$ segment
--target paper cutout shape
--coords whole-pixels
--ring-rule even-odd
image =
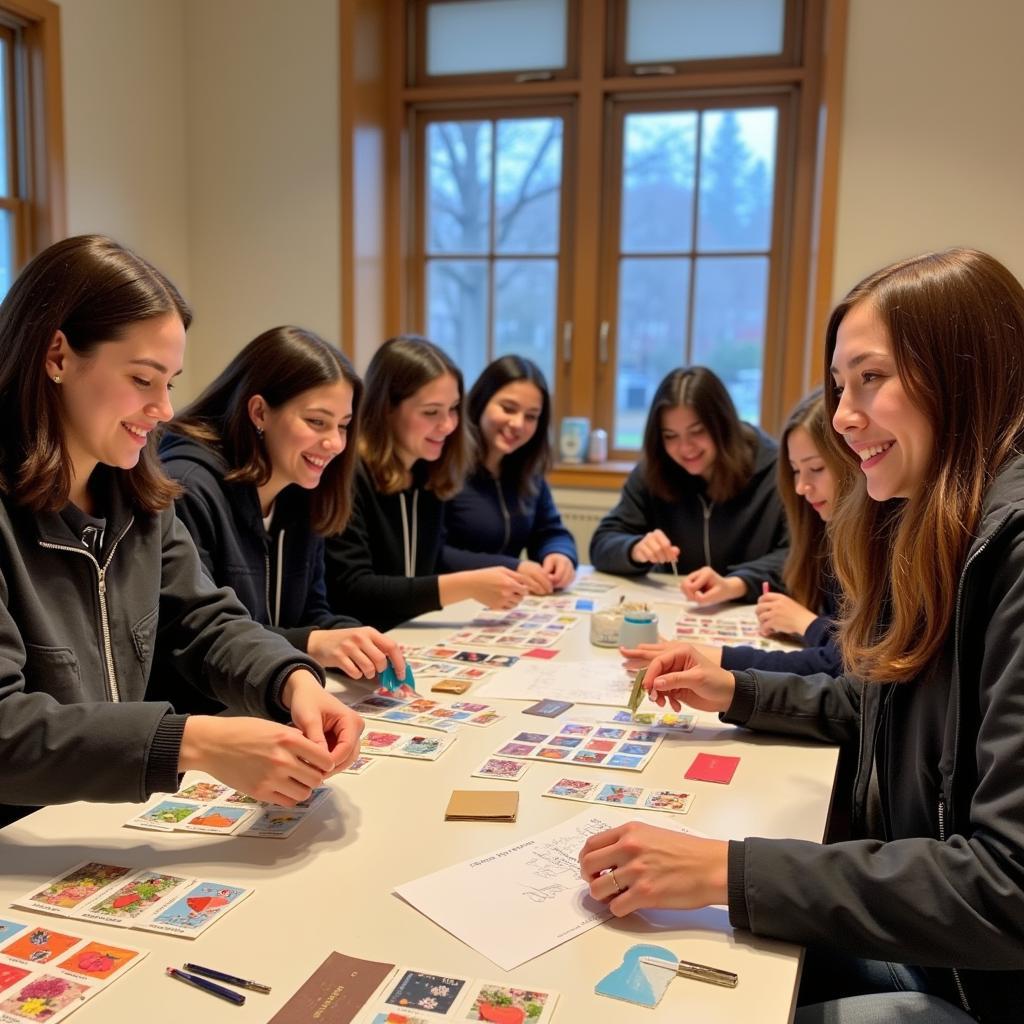
[[[673,968],[679,964],[678,957],[666,948],[649,944],[638,944],[631,947],[625,952],[621,965],[600,980],[595,987],[595,993],[652,1008],[658,1005],[669,984],[675,976],[674,972],[657,967],[640,963],[640,958],[645,957],[663,960]]]

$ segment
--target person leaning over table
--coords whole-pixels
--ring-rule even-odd
[[[170,422],[158,445],[166,472],[184,488],[176,501],[177,513],[193,537],[205,569],[218,584],[231,587],[254,619],[283,636],[326,668],[335,668],[352,677],[373,678],[392,661],[400,678],[405,676],[400,644],[354,619],[334,614],[328,606],[324,578],[324,536],[342,529],[349,517],[361,382],[346,357],[318,335],[293,325],[265,330],[243,348],[200,396]]]
[[[677,568],[685,597],[705,605],[730,600],[756,601],[765,582],[778,590],[786,551],[785,517],[775,482],[776,443],[756,428],[740,421],[726,387],[712,371],[700,366],[673,370],[658,384],[646,422],[640,461],[627,478],[618,504],[603,518],[592,536],[589,555],[596,570],[623,575],[643,575],[655,567],[664,572]]]
[[[443,503],[461,489],[473,452],[463,420],[463,376],[450,357],[428,339],[415,335],[401,335],[384,342],[371,359],[367,370],[352,514],[345,531],[326,539],[326,574],[329,602],[335,613],[353,615],[383,631],[415,616],[470,598],[497,610],[515,607],[527,592],[527,580],[504,565],[445,572],[440,556],[443,540]]]
[[[526,578],[531,594],[546,595],[571,585],[578,561],[576,547],[571,533],[565,528],[543,475],[551,463],[550,424],[550,395],[542,372],[534,362],[516,355],[505,355],[486,366],[468,394],[468,421],[479,460],[460,491],[444,505],[445,544],[442,550],[442,562],[448,570],[470,569],[502,564]]]
[[[833,560],[845,596],[838,639],[849,674],[840,678],[723,670],[690,650],[680,649],[652,660],[646,679],[658,700],[720,713],[723,720],[754,729],[837,742],[858,752],[858,772],[850,800],[856,838],[826,846],[797,840],[749,838],[729,843],[688,837],[634,823],[587,840],[580,860],[592,894],[620,916],[645,906],[688,908],[727,902],[733,927],[808,946],[796,1020],[800,1022],[979,1021],[1003,1024],[1020,1021],[1024,984],[1024,643],[1024,287],[994,258],[972,250],[954,249],[893,264],[859,283],[833,312],[826,336],[827,406],[845,458],[861,472],[833,518]]]
[[[152,431],[172,415],[169,391],[182,365],[191,312],[170,281],[140,257],[102,236],[79,236],[55,243],[28,263],[0,306],[0,742],[6,767],[0,775],[0,816],[9,821],[35,806],[81,800],[131,803],[177,788],[182,771],[199,768],[261,800],[293,805],[357,755],[362,719],[322,689],[322,671],[316,662],[252,621],[231,590],[216,587],[203,571],[194,544],[172,509],[177,487],[160,471]],[[209,696],[221,700],[242,717],[178,715],[169,703],[143,700],[153,663],[167,659]]]

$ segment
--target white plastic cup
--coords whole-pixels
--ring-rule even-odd
[[[658,643],[658,618],[656,613],[652,611],[628,611],[624,614],[620,632],[620,645],[629,648],[633,648],[643,643]]]

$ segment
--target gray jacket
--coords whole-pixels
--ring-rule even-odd
[[[58,513],[34,515],[5,498],[0,499],[0,744],[5,768],[0,773],[0,804],[41,805],[79,800],[115,802],[142,801],[154,792],[176,790],[178,755],[186,718],[166,703],[144,701],[153,659],[168,659],[203,691],[244,714],[288,720],[278,700],[283,681],[294,668],[306,667],[323,680],[322,669],[286,641],[253,622],[230,589],[216,587],[202,571],[194,543],[171,509],[155,515],[133,512],[114,485],[101,562],[81,544]]]
[[[986,494],[983,517],[958,582],[922,581],[950,589],[956,618],[943,652],[920,678],[905,684],[864,685],[852,679],[737,671],[737,692],[725,720],[756,728],[851,745],[858,753],[858,772],[851,798],[856,839],[827,846],[806,842],[752,838],[729,844],[729,907],[732,924],[760,934],[805,944],[832,945],[858,956],[912,964],[928,969],[934,988],[984,1022],[1019,1022],[1024,1001],[1024,478],[1024,457],[1017,457],[999,475]],[[870,830],[866,823],[872,774],[877,782],[878,825]]]

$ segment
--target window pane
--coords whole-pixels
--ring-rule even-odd
[[[14,217],[10,210],[0,210],[0,300],[7,293],[15,275],[15,250]]]
[[[763,353],[766,317],[769,260],[764,257],[698,259],[695,277],[694,335],[691,362],[709,367],[719,375],[729,390],[741,418],[757,424],[760,416]]]
[[[449,354],[462,370],[467,383],[474,381],[486,364],[488,311],[487,260],[429,260],[427,270],[427,312],[429,337]]]
[[[777,110],[773,108],[711,111],[704,114],[702,129],[698,248],[703,251],[767,250],[770,246],[771,234],[777,123]]]
[[[427,251],[431,253],[453,253],[468,254],[485,253],[489,249],[492,124],[486,121],[433,122],[427,126],[428,190],[427,217]]]
[[[648,407],[659,382],[672,369],[685,362],[685,350],[690,260],[685,258],[663,259],[623,259],[620,263],[619,286],[619,320],[617,330],[617,366],[615,394],[614,448],[633,449],[640,447]]]
[[[783,46],[785,0],[629,0],[626,30],[626,59],[628,63],[645,63],[678,60],[682,61],[757,55],[780,54]]]
[[[0,194],[5,196],[9,195],[10,186],[8,170],[11,161],[8,146],[11,134],[8,129],[11,115],[7,85],[10,54],[8,40],[0,38]]]
[[[510,353],[531,359],[539,365],[551,388],[554,378],[554,346],[557,298],[557,260],[521,260],[499,259],[495,263],[494,359]]]
[[[496,252],[556,254],[559,244],[559,221],[562,154],[562,118],[499,120],[497,128],[496,190]]]
[[[427,8],[427,75],[444,75],[561,68],[566,65],[566,0],[473,0],[469,2],[432,3]]]
[[[621,249],[625,252],[656,252],[689,250],[691,245],[697,114],[692,111],[675,111],[664,113],[647,113],[626,115],[624,132],[621,234]]]

